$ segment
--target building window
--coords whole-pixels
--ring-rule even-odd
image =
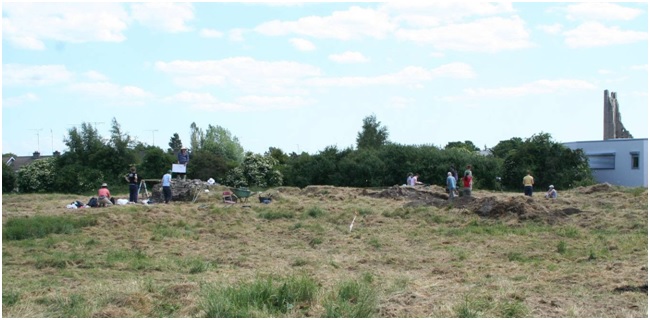
[[[639,169],[639,152],[632,152],[630,153],[631,157],[631,168],[634,169]]]
[[[587,156],[589,160],[589,164],[591,169],[600,170],[615,169],[615,153],[607,153],[605,154],[592,154]]]

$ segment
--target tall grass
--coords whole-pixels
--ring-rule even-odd
[[[97,224],[97,218],[94,216],[83,216],[78,218],[69,216],[36,216],[32,217],[13,217],[8,219],[2,230],[4,240],[20,240],[27,239],[42,238],[50,234],[69,234],[79,232],[81,228],[88,226],[92,226]]]
[[[214,287],[207,289],[203,299],[203,307],[207,317],[225,318],[254,317],[274,317],[283,316],[302,305],[308,305],[313,301],[318,289],[318,284],[311,278],[304,276],[293,276],[281,281],[274,280],[270,277],[257,279],[250,283],[240,283],[236,285],[225,287]]]
[[[349,280],[339,284],[333,293],[329,294],[323,304],[325,311],[322,317],[331,318],[368,318],[376,316],[378,308],[378,300],[376,291],[366,277],[363,281]]]

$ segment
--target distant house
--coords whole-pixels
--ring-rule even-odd
[[[35,151],[32,156],[9,156],[3,157],[2,161],[10,167],[14,169],[15,173],[23,167],[38,159],[43,159],[48,158],[54,156],[59,156],[61,152],[56,151],[51,155],[41,155],[39,151]]]
[[[565,146],[571,149],[582,149],[588,158],[593,174],[595,180],[600,183],[609,183],[615,185],[634,187],[648,187],[648,138],[641,139],[616,139],[592,141],[581,141],[564,143]]]

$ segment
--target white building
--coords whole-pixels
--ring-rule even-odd
[[[581,141],[564,143],[564,145],[571,149],[582,149],[589,159],[589,163],[595,180],[600,183],[608,183],[615,185],[634,187],[648,187],[648,138],[641,139],[617,139],[590,141]]]

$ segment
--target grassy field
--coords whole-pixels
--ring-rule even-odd
[[[222,204],[218,188],[191,203],[115,206],[108,208],[64,209],[73,200],[87,201],[87,196],[54,194],[40,195],[2,195],[3,232],[2,253],[2,317],[636,317],[648,317],[648,189],[609,188],[604,191],[588,193],[583,189],[561,191],[559,200],[545,200],[539,192],[529,201],[519,194],[475,191],[475,198],[525,204],[539,218],[543,212],[567,212],[551,220],[521,218],[527,215],[508,214],[483,218],[467,206],[404,206],[413,199],[369,196],[363,189],[312,186],[304,189],[286,188],[269,189],[275,200],[266,206],[251,198],[250,206]]]

